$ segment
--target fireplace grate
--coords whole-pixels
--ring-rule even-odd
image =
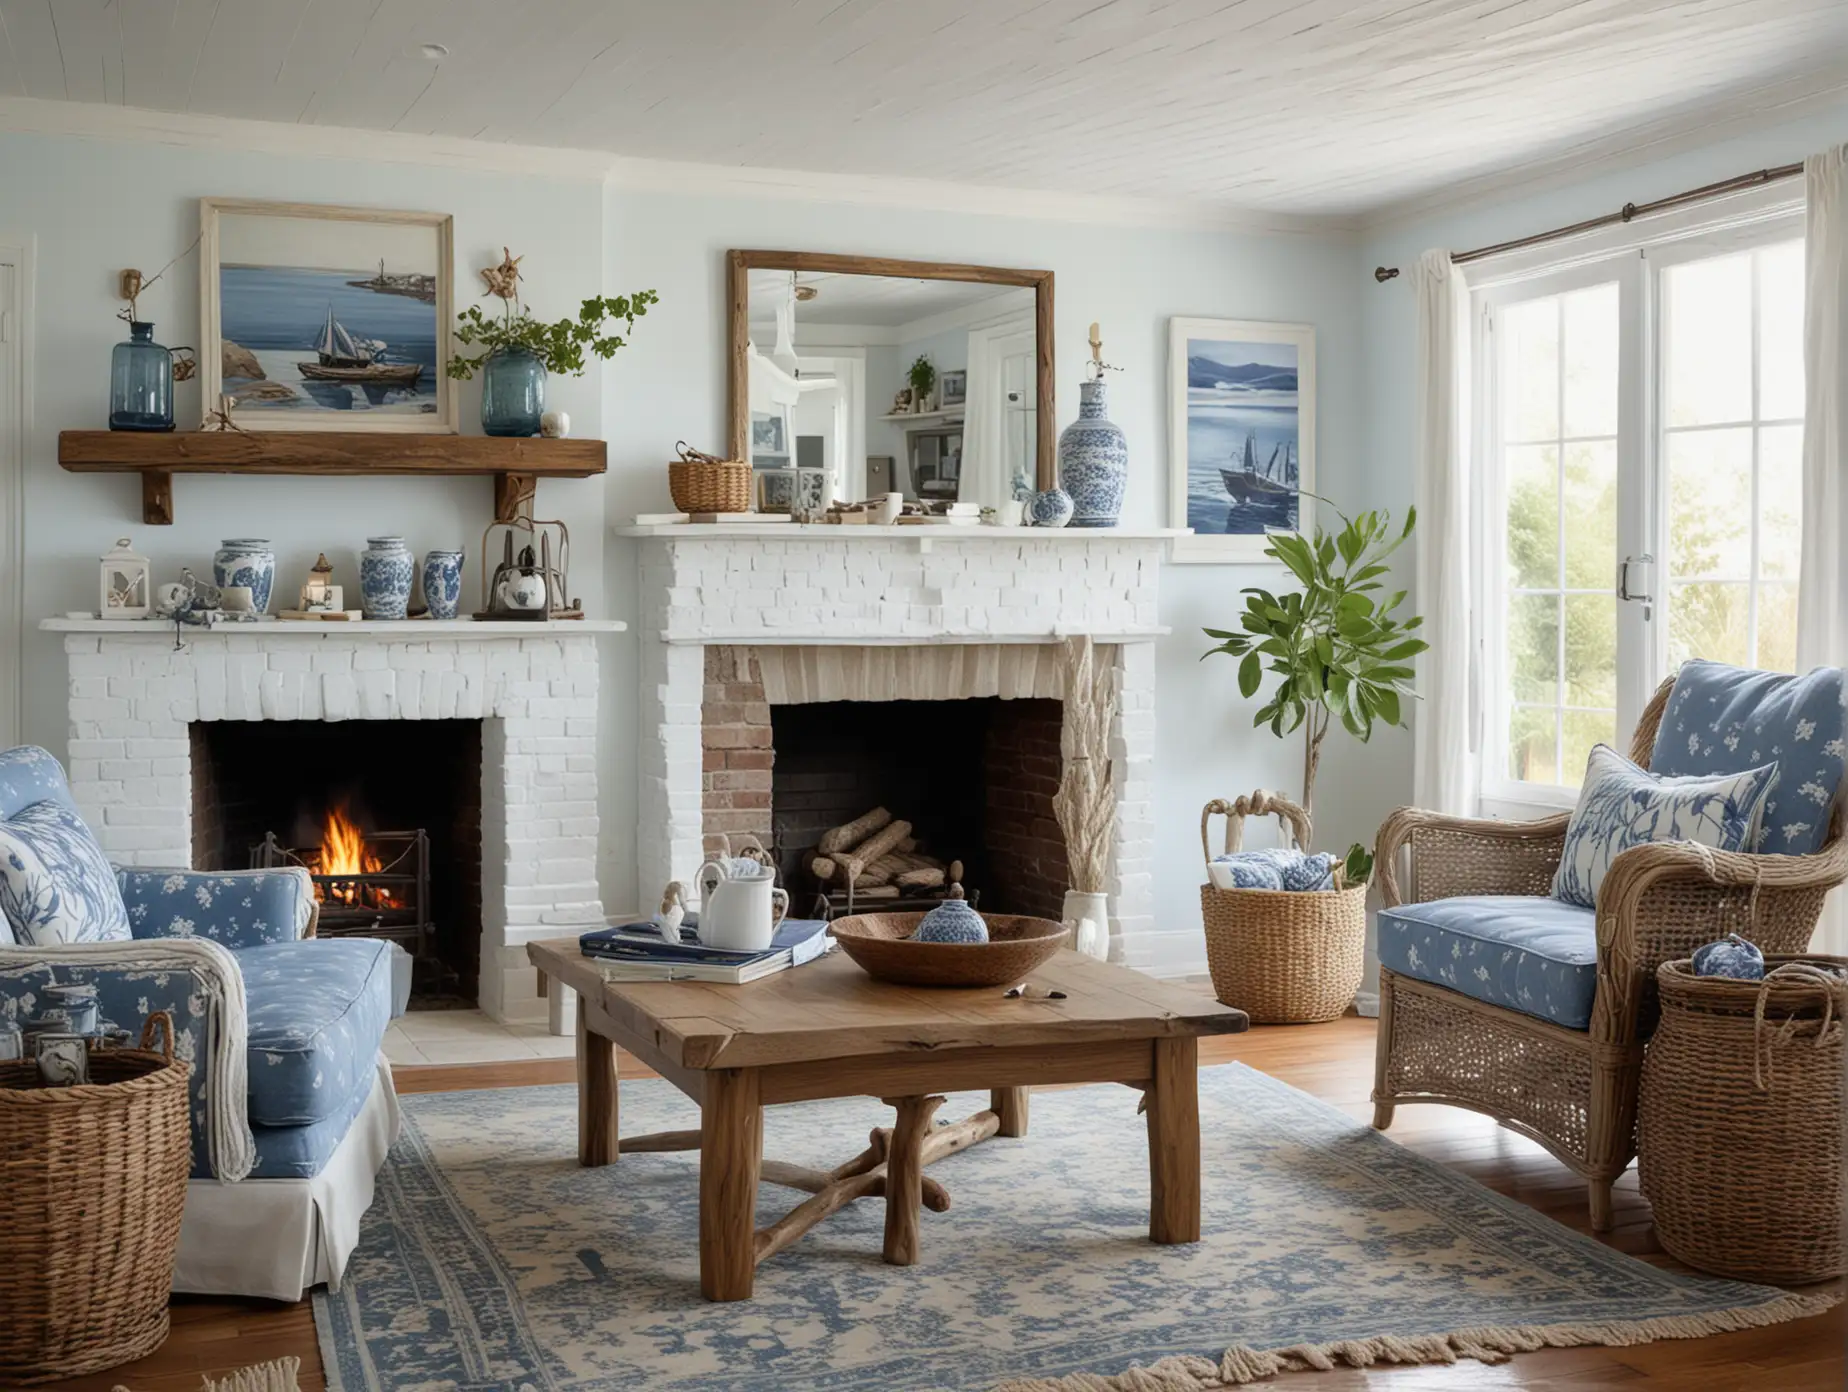
[[[364,868],[327,873],[325,847],[285,847],[272,831],[251,851],[251,868],[266,869],[295,866],[309,870],[320,906],[318,934],[329,937],[358,936],[382,938],[400,942],[415,958],[424,958],[432,925],[429,919],[429,838],[422,828],[409,831],[368,833],[364,839]]]

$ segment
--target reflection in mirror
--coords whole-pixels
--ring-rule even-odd
[[[779,511],[858,500],[897,491],[908,500],[966,503],[986,508],[1029,497],[1037,486],[1039,388],[1036,373],[1036,291],[1032,286],[821,270],[753,267],[746,272],[748,300],[744,362],[748,380],[749,428],[744,442],[757,479],[759,506]]]

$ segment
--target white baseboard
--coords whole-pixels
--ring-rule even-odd
[[[1368,1018],[1377,1018],[1380,1013],[1380,1004],[1378,992],[1362,992],[1357,994],[1354,1004],[1358,1015]]]

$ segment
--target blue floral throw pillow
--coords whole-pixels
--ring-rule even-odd
[[[1652,842],[1691,841],[1729,852],[1752,848],[1768,795],[1779,774],[1776,762],[1739,773],[1713,776],[1662,777],[1645,770],[1602,743],[1592,749],[1578,802],[1569,822],[1562,858],[1552,886],[1555,899],[1595,908],[1599,886],[1618,854],[1634,846]]]
[[[73,811],[57,802],[34,803],[9,820],[0,820],[0,908],[18,940],[27,946],[128,940],[132,937],[124,902],[113,870],[88,827]]]

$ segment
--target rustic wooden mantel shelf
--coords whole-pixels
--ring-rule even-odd
[[[287,475],[370,475],[495,476],[495,517],[507,521],[532,494],[539,477],[588,477],[606,472],[606,444],[600,440],[337,432],[200,432],[139,433],[103,431],[61,431],[58,461],[67,472],[139,473],[142,477],[143,519],[148,526],[173,523],[172,475],[179,473]]]

